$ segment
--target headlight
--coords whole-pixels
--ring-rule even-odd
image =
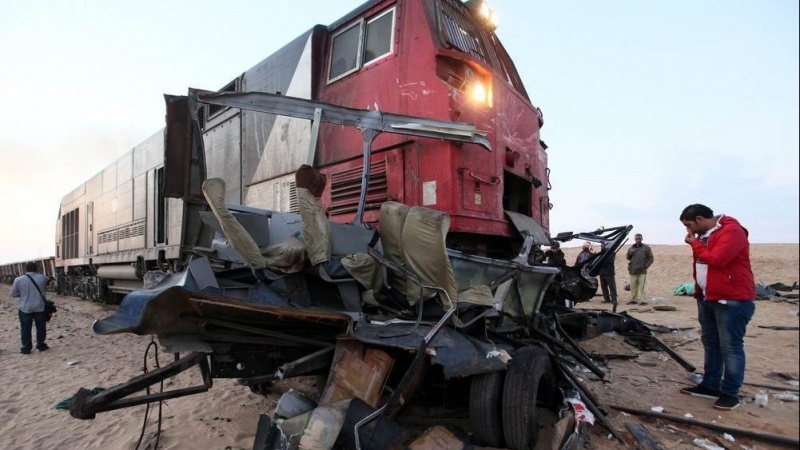
[[[468,93],[473,100],[481,103],[487,106],[492,106],[492,96],[491,89],[484,80],[476,79],[469,84]]]
[[[471,90],[471,95],[473,99],[482,103],[486,103],[487,97],[487,92],[486,88],[483,83],[479,81],[472,82]]]
[[[477,11],[479,15],[486,25],[488,27],[493,31],[497,28],[498,22],[497,16],[495,11],[485,2],[481,1],[477,7]]]

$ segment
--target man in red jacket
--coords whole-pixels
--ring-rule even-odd
[[[694,265],[695,293],[704,349],[704,374],[702,383],[695,387],[680,389],[685,394],[716,399],[714,408],[720,410],[731,410],[739,405],[738,393],[744,379],[745,367],[745,357],[743,341],[747,325],[754,313],[755,285],[749,257],[748,231],[734,218],[723,215],[714,216],[713,211],[705,205],[695,204],[686,207],[679,217],[687,231],[685,242],[692,247]]]

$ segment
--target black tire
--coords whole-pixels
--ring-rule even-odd
[[[505,441],[502,422],[502,401],[505,372],[497,371],[485,374],[475,375],[471,378],[469,405],[469,412],[474,444],[499,448],[505,447]]]
[[[502,419],[504,435],[508,448],[515,450],[524,450],[533,449],[537,442],[539,427],[537,413],[537,402],[548,402],[552,397],[555,387],[553,369],[548,355],[543,349],[536,347],[524,347],[515,352],[506,372],[503,392],[502,409]]]

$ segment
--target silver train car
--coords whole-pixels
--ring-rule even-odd
[[[56,226],[55,277],[59,293],[106,302],[115,302],[130,291],[143,288],[143,275],[150,270],[178,270],[187,260],[192,243],[183,242],[187,211],[185,200],[164,196],[165,162],[165,130],[162,129],[131,149],[110,165],[63,197]],[[296,167],[305,162],[305,156],[284,149],[280,157],[266,161],[256,158],[247,159],[246,155],[258,154],[263,146],[280,146],[285,137],[272,137],[269,133],[275,120],[274,116],[225,108],[207,107],[201,119],[206,150],[207,177],[222,177],[227,185],[226,202],[287,211],[293,210],[294,200],[293,174]],[[237,92],[241,90],[290,93],[300,97],[311,97],[310,69],[313,47],[318,46],[326,30],[318,25],[224,86],[220,91]],[[295,145],[304,145],[297,141],[308,135],[308,125],[298,120],[294,133],[299,137],[291,142]]]

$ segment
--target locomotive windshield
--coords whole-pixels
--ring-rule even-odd
[[[333,82],[357,70],[361,67],[386,56],[393,52],[395,21],[395,8],[393,7],[365,20],[361,20],[339,32],[332,37],[328,82]]]

